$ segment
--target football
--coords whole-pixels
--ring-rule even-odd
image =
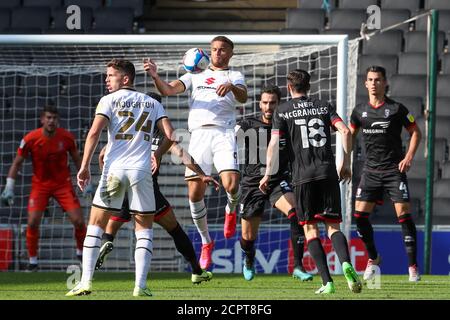
[[[206,69],[209,65],[210,61],[209,57],[205,51],[199,48],[191,48],[184,54],[183,61],[183,66],[186,71],[190,73],[198,73]]]

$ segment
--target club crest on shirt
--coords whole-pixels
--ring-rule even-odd
[[[363,112],[362,114],[362,118],[367,118],[367,112]]]
[[[387,118],[388,118],[390,114],[390,110],[388,109],[383,110],[385,111],[385,113],[384,117]]]

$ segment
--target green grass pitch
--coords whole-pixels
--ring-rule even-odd
[[[64,273],[49,272],[27,273],[0,273],[0,300],[116,300],[139,299],[168,300],[240,300],[244,299],[271,300],[293,300],[330,299],[342,300],[359,299],[450,299],[450,276],[422,276],[422,280],[418,283],[409,283],[407,275],[385,275],[381,277],[381,289],[368,289],[365,284],[361,294],[355,294],[350,292],[343,276],[334,276],[336,287],[336,294],[326,296],[313,294],[321,285],[320,277],[315,276],[313,282],[301,282],[287,275],[267,275],[257,274],[254,280],[248,282],[244,280],[240,274],[215,274],[210,282],[193,285],[190,280],[190,273],[150,273],[148,284],[154,297],[137,298],[131,297],[134,284],[134,273],[116,273],[98,272],[94,275],[93,290],[92,295],[81,297],[64,297],[67,291],[66,282],[69,275]]]

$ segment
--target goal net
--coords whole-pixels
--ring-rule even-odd
[[[81,152],[99,100],[106,92],[104,77],[106,63],[113,58],[126,58],[136,65],[135,88],[142,92],[157,91],[151,79],[143,70],[143,59],[149,57],[157,63],[159,75],[167,81],[175,80],[185,73],[180,63],[184,52],[191,47],[200,47],[209,51],[209,42],[214,36],[107,36],[103,39],[90,35],[74,36],[46,36],[0,37],[2,48],[0,55],[0,151],[2,159],[0,163],[0,185],[3,190],[8,172],[23,136],[40,125],[39,116],[43,106],[48,103],[57,106],[60,117],[60,125],[74,134]],[[253,36],[229,36],[235,43],[235,53],[231,61],[231,67],[245,75],[249,98],[245,104],[236,106],[237,119],[258,115],[260,91],[264,85],[275,84],[281,88],[284,101],[289,98],[286,87],[286,76],[289,71],[298,68],[306,69],[312,74],[310,94],[337,105],[339,114],[346,119],[354,105],[358,45],[358,41],[347,41],[346,36]],[[0,208],[0,270],[21,270],[28,262],[25,240],[28,196],[30,192],[32,165],[30,160],[25,160],[16,181],[14,206]],[[51,200],[44,215],[40,229],[40,243],[38,256],[40,268],[46,270],[65,270],[68,265],[77,263],[72,225],[56,201]],[[288,219],[278,211],[266,206],[257,243],[257,272],[289,272],[292,264]],[[223,233],[224,211],[226,201],[225,192],[222,187],[218,193],[211,188],[207,190],[205,198],[211,235],[217,246],[213,254],[213,272],[242,272],[242,255],[239,244],[240,232],[239,221],[235,238],[225,240]],[[190,215],[183,165],[169,155],[165,155],[161,165],[159,182],[162,192],[170,202],[179,221],[191,238],[199,256],[201,242]],[[151,271],[183,271],[188,267],[167,232],[155,223],[154,250]],[[122,228],[115,241],[115,248],[104,265],[105,270],[125,271],[134,269],[134,237],[133,226],[130,222]],[[187,126],[189,92],[172,97],[163,97],[163,105],[186,148],[189,140]],[[103,134],[91,166],[94,187],[98,181],[100,172],[97,159],[99,150],[107,142]],[[77,190],[87,222],[92,199],[85,197]],[[343,208],[351,206],[351,195],[343,189]],[[76,184],[76,167],[70,162],[74,187]],[[306,254],[304,266],[308,267],[308,258]]]

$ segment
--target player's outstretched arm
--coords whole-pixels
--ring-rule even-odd
[[[339,179],[350,182],[351,178],[351,174],[352,175],[350,166],[351,162],[352,142],[352,134],[349,128],[345,125],[343,121],[340,121],[334,124],[335,127],[341,135],[342,139],[342,143],[344,152],[343,161],[341,165],[338,169]]]
[[[17,175],[18,172],[21,166],[25,159],[25,158],[17,154],[10,169],[8,173],[6,184],[5,188],[1,195],[1,201],[3,205],[8,205],[10,206],[14,204],[14,190],[15,182]]]
[[[422,134],[418,126],[416,125],[409,129],[408,130],[410,134],[410,141],[407,153],[406,153],[404,158],[399,164],[399,171],[402,172],[407,172],[410,168],[412,164],[413,159],[417,150],[421,140]]]
[[[152,60],[147,57],[144,61],[144,70],[151,76],[155,83],[155,85],[160,93],[164,96],[170,96],[178,94],[184,92],[185,88],[182,82],[178,80],[168,83],[159,77],[157,71],[157,67],[156,63]]]
[[[107,124],[109,120],[105,117],[101,115],[96,115],[93,122],[92,126],[87,136],[85,144],[81,166],[79,171],[77,175],[77,183],[80,189],[83,191],[90,181],[90,165],[92,158],[94,152],[97,146],[101,133],[103,129]]]
[[[278,170],[279,158],[279,145],[280,137],[278,131],[273,131],[267,150],[266,159],[266,171],[264,177],[260,181],[259,188],[263,193],[267,193],[268,184],[271,175],[275,174]]]

